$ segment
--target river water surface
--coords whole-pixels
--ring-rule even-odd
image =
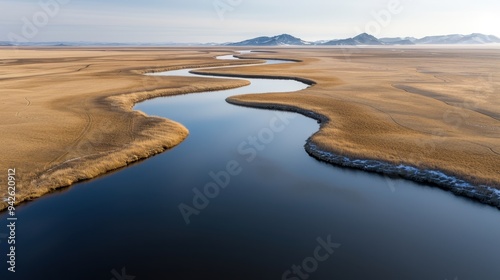
[[[477,280],[500,279],[500,213],[497,209],[469,201],[436,188],[324,164],[308,156],[303,147],[307,138],[319,129],[317,122],[297,114],[285,113],[234,106],[225,102],[226,97],[244,93],[285,92],[304,89],[308,86],[296,81],[249,79],[252,84],[244,88],[155,99],[138,104],[134,109],[180,122],[190,130],[190,136],[177,147],[167,152],[130,167],[18,207],[17,242],[17,274],[7,274],[7,264],[2,261],[0,274],[2,279],[129,279],[143,280],[150,279],[295,279],[472,279]],[[206,185],[215,186],[214,174],[223,181],[224,188],[212,188],[211,198],[194,201],[204,207],[196,208],[193,202]],[[315,254],[322,242],[336,243],[332,250],[321,249],[321,261]],[[180,204],[198,211],[187,217],[181,214]],[[189,75],[187,69],[154,75]],[[5,239],[1,239],[0,251],[4,260],[7,249]],[[6,214],[1,216],[1,233],[6,232]],[[235,174],[224,178],[229,169]]]

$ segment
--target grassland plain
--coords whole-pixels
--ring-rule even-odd
[[[437,170],[479,186],[500,187],[500,98],[500,49],[382,48],[278,48],[265,52],[246,55],[255,58],[295,59],[300,63],[208,70],[200,71],[206,73],[267,77],[292,77],[315,85],[301,92],[237,96],[227,99],[231,104],[296,111],[316,118],[322,122],[321,130],[310,138],[306,147],[309,153],[319,159],[329,161],[324,153],[362,160],[371,160],[414,167],[423,170]],[[1,118],[0,131],[0,170],[18,168],[18,202],[33,199],[58,188],[68,186],[78,181],[92,178],[161,152],[178,144],[189,134],[181,124],[169,120],[153,117],[131,110],[134,103],[155,97],[243,86],[247,81],[173,77],[165,78],[140,75],[146,72],[195,67],[250,63],[256,61],[216,61],[214,56],[231,52],[235,49],[211,48],[189,49],[22,49],[0,49]],[[498,202],[474,197],[495,206]],[[401,172],[396,175],[419,180]]]
[[[180,143],[188,136],[188,130],[179,123],[161,118],[148,116],[132,109],[134,103],[154,97],[231,88],[247,85],[248,81],[174,77],[168,78],[146,76],[142,73],[198,66],[217,66],[246,62],[218,61],[212,57],[228,52],[167,49],[79,49],[55,48],[20,49],[2,48],[0,52],[0,156],[1,187],[0,196],[5,197],[7,192],[6,177],[8,168],[17,168],[17,202],[34,199],[52,191],[83,180],[89,179],[159,153]],[[3,200],[0,209],[4,209],[7,205]]]
[[[305,149],[313,156],[324,161],[402,177],[435,185],[494,206],[500,207],[500,97],[500,51],[499,47],[485,48],[393,48],[315,49],[288,49],[266,54],[262,53],[254,57],[292,58],[303,61],[298,64],[288,64],[276,66],[204,71],[230,74],[243,73],[248,76],[265,74],[278,77],[287,76],[313,81],[315,86],[298,93],[287,93],[237,96],[227,99],[231,103],[242,105],[295,111],[315,118],[322,123],[321,130],[309,139]]]

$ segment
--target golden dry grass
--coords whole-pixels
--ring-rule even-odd
[[[313,111],[325,117],[321,130],[310,139],[322,149],[355,158],[377,159],[393,163],[404,163],[425,168],[436,168],[478,184],[500,185],[500,147],[499,100],[500,49],[413,49],[409,48],[381,49],[287,49],[279,48],[270,53],[251,54],[250,57],[296,59],[303,61],[295,64],[270,65],[205,71],[210,72],[265,76],[293,77],[315,81],[315,86],[300,92],[231,97],[230,102],[263,107],[283,106],[296,111]],[[130,110],[134,103],[154,97],[243,86],[245,81],[203,78],[155,77],[139,75],[145,72],[204,66],[250,63],[242,61],[216,61],[213,56],[229,53],[230,49],[203,48],[199,49],[23,49],[17,51],[5,48],[0,50],[0,116],[2,120],[0,127],[0,172],[6,173],[8,168],[18,168],[18,201],[35,198],[62,186],[93,177],[161,152],[178,144],[187,136],[188,132],[181,124]],[[3,183],[0,195],[6,195]]]
[[[393,48],[374,49],[368,48],[338,49],[281,49],[275,53],[251,55],[255,57],[270,57],[300,59],[302,63],[234,69],[217,70],[218,74],[224,72],[235,74],[300,77],[317,82],[312,88],[296,93],[287,93],[237,96],[229,99],[233,103],[264,107],[271,105],[290,107],[296,111],[314,111],[327,119],[320,130],[310,140],[324,150],[354,158],[380,160],[396,164],[406,164],[425,169],[437,169],[473,183],[500,187],[500,49],[463,49]]]
[[[152,77],[140,74],[145,72],[181,68],[194,65],[225,65],[237,62],[215,60],[213,56],[226,53],[214,51],[210,53],[196,50],[118,49],[18,49],[2,48],[0,52],[0,119],[0,153],[2,157],[0,168],[2,183],[0,191],[0,197],[4,197],[7,191],[5,182],[8,168],[17,168],[17,201],[20,202],[38,197],[53,190],[85,179],[89,179],[161,152],[178,144],[187,137],[189,131],[180,124],[173,121],[155,117],[149,117],[142,113],[130,110],[134,103],[149,98],[200,91],[223,89],[247,85],[245,81],[198,78],[193,79]],[[5,208],[6,204],[2,202],[0,209]]]

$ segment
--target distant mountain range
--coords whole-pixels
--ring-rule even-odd
[[[65,47],[102,47],[106,46],[111,47],[136,46],[150,47],[173,46],[181,47],[184,46],[277,46],[349,46],[368,45],[372,46],[393,45],[409,45],[456,44],[481,44],[500,43],[500,38],[492,35],[486,35],[478,33],[474,33],[469,35],[461,35],[457,34],[438,36],[430,36],[419,39],[412,37],[377,38],[367,33],[363,33],[352,38],[328,40],[324,40],[312,42],[306,41],[288,34],[284,34],[271,37],[264,36],[251,39],[240,42],[220,44],[216,43],[177,43],[173,42],[161,43],[114,43],[92,42],[66,42],[62,41],[54,42],[20,42],[22,43],[0,41],[0,46],[30,46]]]
[[[367,33],[363,33],[355,37],[344,39],[327,40],[312,42],[305,41],[301,39],[288,34],[284,34],[272,37],[259,37],[240,42],[224,44],[230,46],[303,46],[307,45],[330,46],[338,46],[375,45],[410,45],[433,44],[479,44],[500,43],[500,38],[492,35],[487,35],[476,33],[468,35],[458,35],[460,34],[437,36],[430,36],[419,39],[411,37],[381,38],[379,39]]]
[[[468,35],[458,35],[458,34],[442,36],[430,36],[414,41],[418,44],[481,44],[496,43],[500,43],[500,39],[498,37],[491,35],[487,35],[475,33]]]

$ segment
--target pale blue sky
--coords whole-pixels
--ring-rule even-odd
[[[401,36],[422,37],[428,35],[483,33],[500,36],[500,0],[477,0],[473,1],[453,0],[369,0],[336,1],[316,0],[301,1],[285,0],[95,0],[0,0],[0,41],[7,41],[11,38],[24,39],[28,41],[81,41],[124,42],[220,42],[237,41],[263,35],[273,35],[288,33],[306,40],[315,40],[351,37],[362,32],[368,32],[378,37]],[[43,10],[41,3],[57,3],[58,7],[51,5]],[[32,22],[35,29],[28,27]],[[384,16],[377,20],[377,14]],[[387,8],[392,4],[393,9]]]

